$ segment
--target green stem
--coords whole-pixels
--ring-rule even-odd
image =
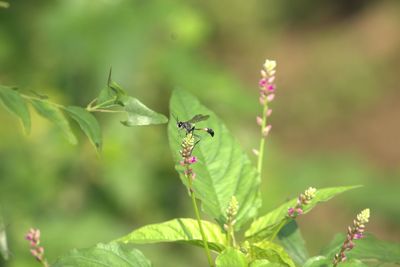
[[[208,245],[208,241],[203,229],[203,227],[201,221],[200,215],[196,200],[194,191],[193,191],[192,187],[192,183],[191,179],[193,179],[189,176],[187,176],[189,183],[189,189],[192,201],[192,203],[195,213],[199,228],[200,232],[202,236],[204,248],[207,256],[208,262],[210,267],[214,267],[213,263]]]
[[[263,135],[263,130],[266,126],[267,122],[267,117],[268,105],[267,100],[264,106],[262,116],[261,133],[261,137],[260,141],[258,159],[257,166],[257,170],[260,175],[262,174],[262,167],[264,151],[265,143],[265,138]]]

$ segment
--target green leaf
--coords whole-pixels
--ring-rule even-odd
[[[120,122],[126,126],[130,127],[131,126],[139,126],[155,124],[163,124],[168,122],[168,118],[162,114],[156,112],[150,109],[137,99],[129,96],[126,96],[121,98],[124,108],[128,115],[128,120]]]
[[[316,257],[309,258],[302,267],[329,267],[333,266],[332,262],[334,258],[328,258],[324,256],[314,256]],[[339,264],[338,266],[341,267],[366,267],[367,265],[358,260],[346,260],[346,261]]]
[[[254,259],[265,259],[273,263],[281,264],[281,265],[289,267],[295,267],[294,263],[290,257],[284,249],[284,248],[277,244],[269,241],[262,241],[256,243],[250,244],[250,248],[252,257]]]
[[[216,132],[213,138],[206,133],[195,133],[201,136],[201,140],[196,146],[193,151],[193,155],[198,158],[198,162],[192,166],[197,176],[193,183],[193,187],[196,197],[201,200],[203,210],[217,220],[221,227],[226,221],[226,210],[230,201],[232,196],[236,197],[239,203],[239,209],[236,218],[237,221],[235,225],[237,231],[245,222],[257,215],[257,210],[261,205],[260,190],[259,192],[260,179],[259,175],[247,155],[242,150],[240,146],[222,122],[214,113],[201,104],[195,97],[184,91],[180,90],[174,90],[170,103],[171,116],[176,116],[183,121],[191,119],[194,115],[198,114],[211,115],[207,121],[197,123],[198,126],[211,128]],[[179,131],[174,120],[170,120],[168,127],[169,139],[171,149],[174,156],[178,172],[181,176],[182,182],[186,185],[186,181],[182,174],[182,168],[178,165],[181,158],[179,151],[181,148],[181,143],[184,133]]]
[[[75,249],[66,255],[57,260],[57,262],[50,266],[55,267],[102,267],[107,266],[130,267],[150,267],[151,265],[150,261],[144,257],[144,256],[139,250],[135,249],[128,248],[120,245],[116,243],[111,243],[109,244],[99,244],[95,247],[87,249]]]
[[[285,249],[297,265],[303,265],[308,258],[308,252],[303,238],[296,222],[296,221],[292,220],[287,224],[279,231],[278,236],[280,243]]]
[[[110,68],[107,87],[103,88],[100,92],[96,99],[96,105],[100,108],[106,108],[110,106],[112,106],[116,104],[120,104],[118,100],[122,97],[127,95],[126,94],[125,90],[120,87],[116,82],[112,81],[111,74],[112,74],[112,70]]]
[[[66,107],[66,111],[69,116],[78,123],[83,132],[84,132],[89,139],[92,144],[94,145],[97,150],[101,150],[102,144],[101,130],[99,124],[97,120],[91,113],[87,111],[83,108],[76,106],[68,106],[70,107]]]
[[[68,121],[65,117],[61,110],[47,101],[45,100],[41,100],[31,99],[32,106],[34,107],[38,114],[45,118],[54,124],[64,135],[67,140],[72,144],[77,144],[77,140],[71,129]]]
[[[281,227],[290,221],[287,216],[288,209],[295,206],[297,201],[297,198],[287,202],[279,207],[259,218],[252,223],[250,227],[245,233],[246,238],[261,239],[269,239],[274,238]],[[348,190],[357,188],[360,186],[348,186],[346,187],[338,187],[326,188],[317,190],[316,194],[309,204],[304,206],[303,211],[304,214],[307,213],[316,206],[319,202],[324,202],[339,194]]]
[[[0,213],[0,253],[4,260],[8,260],[10,255],[10,250],[9,252],[7,238],[6,227],[5,225],[2,217]]]
[[[4,86],[0,86],[0,99],[6,109],[11,113],[17,116],[21,121],[24,127],[26,133],[28,134],[30,133],[31,125],[30,114],[27,106],[24,100],[23,99],[16,90],[14,90],[9,87]]]
[[[346,256],[350,259],[369,260],[373,259],[382,263],[393,263],[400,264],[400,244],[381,240],[377,239],[370,234],[366,234],[364,238],[356,240],[354,240],[355,246],[351,251],[346,252]],[[338,234],[330,244],[321,253],[329,258],[333,258],[335,254],[339,251],[342,244],[346,237],[344,234]]]
[[[273,263],[267,260],[263,259],[259,260],[256,260],[251,262],[249,266],[252,267],[283,267],[286,266],[278,263]]]
[[[216,267],[246,267],[248,266],[246,257],[241,251],[231,248],[226,248],[216,259]]]
[[[199,230],[197,221],[193,219],[183,218],[179,218],[157,224],[146,225],[117,240],[119,242],[134,244],[145,244],[169,242],[181,242],[203,247],[203,243],[201,234]],[[221,231],[219,226],[207,221],[202,221],[202,225],[206,236],[207,236],[209,248],[219,252],[224,250],[226,241],[225,236]]]

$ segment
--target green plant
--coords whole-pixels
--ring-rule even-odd
[[[354,247],[353,239],[361,238],[369,215],[366,211],[362,213],[349,231],[351,238],[340,237],[318,256],[310,258],[295,219],[309,212],[318,204],[346,191],[358,188],[357,186],[316,189],[311,187],[297,197],[257,218],[258,209],[261,205],[260,188],[265,140],[271,128],[267,123],[267,118],[270,114],[268,105],[273,99],[275,72],[275,63],[268,60],[262,73],[260,101],[263,107],[263,114],[258,121],[261,127],[261,137],[260,148],[256,152],[258,159],[256,167],[217,115],[205,107],[193,96],[182,90],[174,90],[170,102],[170,113],[180,118],[190,119],[194,114],[206,114],[211,116],[205,123],[216,132],[215,137],[200,137],[189,131],[185,133],[179,132],[175,120],[169,120],[168,128],[169,144],[175,160],[175,168],[191,199],[196,219],[186,218],[179,218],[156,224],[146,225],[108,244],[99,244],[93,248],[74,250],[58,259],[52,266],[152,266],[140,251],[129,246],[134,245],[160,243],[182,243],[201,247],[205,250],[209,265],[222,267],[261,266],[328,266],[342,262],[345,258],[343,253],[347,251],[348,260],[340,264],[352,266],[365,266],[364,260],[373,258],[377,262],[399,263],[399,245],[376,240],[369,236],[356,242],[359,249],[349,250]],[[108,84],[87,107],[65,106],[49,101],[47,97],[36,94],[26,94],[10,87],[0,86],[0,98],[7,109],[20,118],[27,133],[31,129],[29,111],[26,102],[30,103],[40,115],[50,120],[60,129],[71,143],[76,143],[76,139],[69,126],[68,117],[77,122],[96,149],[100,151],[102,143],[99,124],[92,112],[125,112],[129,118],[121,123],[126,126],[133,126],[166,123],[168,118],[149,109],[138,100],[126,94],[125,90],[112,81],[110,76]],[[43,255],[43,248],[38,253],[38,238],[34,237],[35,229],[27,238],[31,243],[34,238],[35,258],[45,266],[47,262]],[[216,221],[201,220],[197,202],[201,203],[202,211]],[[346,240],[344,244],[337,243],[337,240]],[[215,264],[211,252],[216,255]]]

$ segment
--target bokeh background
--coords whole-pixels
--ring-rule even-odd
[[[106,85],[108,70],[112,66],[114,80],[156,111],[168,114],[168,102],[172,88],[183,88],[197,95],[205,105],[216,111],[249,153],[259,140],[255,117],[261,111],[258,102],[258,86],[259,72],[265,58],[278,60],[277,96],[273,104],[272,133],[268,138],[262,187],[263,201],[262,213],[297,195],[309,186],[318,187],[363,184],[363,188],[344,194],[314,210],[299,220],[312,255],[329,242],[336,232],[343,232],[357,212],[366,207],[371,208],[372,218],[367,229],[381,239],[400,242],[400,164],[400,72],[400,1],[349,0],[331,1],[250,0],[246,1],[120,0],[37,0],[33,1],[11,1],[9,9],[0,9],[0,83],[47,94],[56,102],[85,106]],[[100,114],[104,140],[103,152],[100,158],[74,123],[80,142],[77,146],[70,145],[52,125],[33,112],[33,132],[28,136],[23,135],[21,124],[1,107],[0,112],[0,199],[12,256],[9,262],[0,261],[0,266],[34,266],[23,234],[32,226],[41,228],[47,255],[51,262],[71,249],[88,247],[100,242],[107,242],[145,224],[160,222],[176,217],[193,217],[189,200],[175,172],[167,141],[166,126],[127,128],[120,124],[121,117]],[[205,266],[205,258],[201,249],[177,245],[138,246],[158,266]]]

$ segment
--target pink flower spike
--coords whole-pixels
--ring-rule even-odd
[[[297,208],[296,211],[299,215],[303,214],[303,210],[301,208]]]
[[[267,97],[267,101],[269,102],[272,102],[275,97],[275,94],[271,93],[273,94],[269,94]]]
[[[261,78],[263,79],[260,79],[259,84],[260,87],[264,87],[267,83],[267,80],[265,78]]]
[[[268,85],[267,89],[269,90],[267,91],[271,91],[270,92],[275,90],[275,86],[273,84],[269,84],[271,85]]]
[[[295,209],[293,208],[289,208],[288,210],[288,214],[291,218],[293,216]]]
[[[189,163],[192,164],[197,162],[197,157],[193,156],[190,158],[189,159]]]
[[[271,116],[272,112],[272,109],[268,109],[266,113],[266,115],[267,117]]]
[[[256,119],[257,125],[261,126],[263,121],[261,117],[259,116],[258,115]]]

